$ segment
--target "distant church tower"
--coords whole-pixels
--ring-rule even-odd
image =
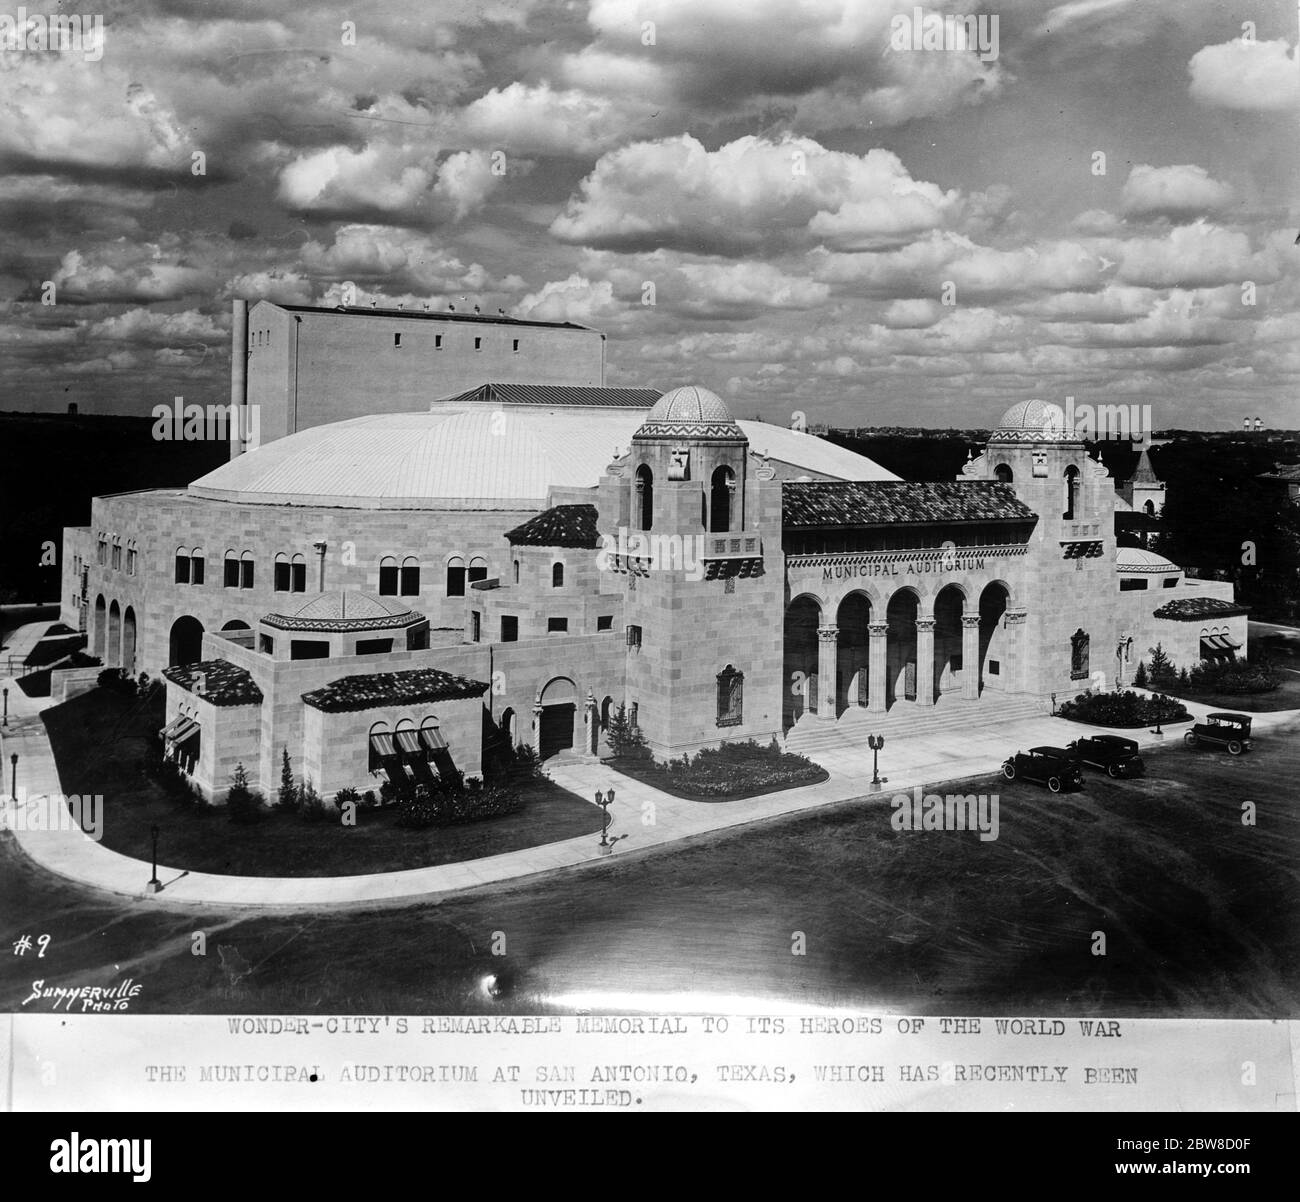
[[[1150,462],[1148,452],[1151,447],[1163,443],[1152,440],[1149,432],[1144,435],[1136,468],[1131,478],[1117,489],[1118,493],[1134,512],[1141,512],[1157,517],[1161,514],[1165,501],[1165,485],[1156,475]]]
[[[982,454],[966,465],[959,479],[997,480],[1007,483],[1040,518],[1030,539],[1025,575],[1033,584],[1033,603],[1025,607],[1022,680],[1038,682],[1038,689],[1068,697],[1102,682],[1093,675],[1103,673],[1107,687],[1116,679],[1119,631],[1112,597],[1115,554],[1113,481],[1104,465],[1090,457],[1079,434],[1067,428],[1064,412],[1056,405],[1036,400],[1018,403],[1006,412]]]
[[[652,750],[658,755],[679,754],[726,740],[756,738],[765,741],[780,732],[784,589],[780,483],[771,467],[750,452],[747,438],[716,393],[688,385],[661,396],[634,435],[628,453],[612,464],[599,489],[599,531],[612,551],[609,566],[622,583],[626,631],[626,700]]]

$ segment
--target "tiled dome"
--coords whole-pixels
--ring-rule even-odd
[[[1065,413],[1058,405],[1036,399],[1017,403],[1005,412],[993,433],[991,441],[1021,441],[1044,442],[1077,441],[1077,435],[1068,428]]]
[[[263,623],[274,628],[290,630],[350,630],[397,627],[411,625],[423,620],[421,616],[397,599],[383,598],[359,591],[333,591],[314,596],[291,614],[268,614],[262,619]]]
[[[678,423],[710,423],[719,422],[730,423],[733,419],[726,405],[718,395],[710,390],[696,385],[687,385],[670,390],[661,396],[651,409],[646,418],[647,422]]]

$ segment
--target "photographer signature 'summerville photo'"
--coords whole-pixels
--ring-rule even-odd
[[[1137,1020],[1274,1020],[1300,1017],[1300,921],[1293,783],[1300,772],[1300,198],[1295,137],[1300,94],[1295,6],[1269,1],[1236,13],[1217,0],[747,3],[740,0],[306,0],[205,6],[150,0],[76,14],[27,7],[0,14],[3,291],[0,301],[0,1007],[19,1024],[92,1015],[106,1033],[149,1018],[222,1015],[326,1040],[326,1015],[409,1032],[576,1019],[733,1034],[1019,1036],[1035,1081],[1140,1085]],[[637,1104],[626,1078],[573,1079],[563,1071],[520,1078],[526,1105]],[[944,1072],[937,1046],[877,1079],[899,1088]],[[1115,1044],[1110,1060],[1051,1060],[1063,1033]],[[691,1103],[697,1070],[677,1061],[657,1083]],[[312,1083],[335,1070],[304,1042],[292,1061]]]

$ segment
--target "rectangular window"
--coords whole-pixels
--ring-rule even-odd
[[[512,348],[516,354],[519,350],[519,340],[514,338]]]
[[[626,634],[627,640],[627,646],[631,647],[640,648],[642,644],[642,628],[638,625],[628,625]]]
[[[112,568],[119,571],[121,567],[121,546],[115,544],[112,549]]]
[[[1175,575],[1170,577],[1166,577],[1162,582],[1162,587],[1168,588],[1177,587],[1178,579]]]
[[[471,611],[471,641],[477,643],[481,641],[481,613],[478,611]]]
[[[987,661],[989,675],[994,676],[1000,675],[1000,661],[992,659]]]
[[[613,615],[601,615],[597,617],[597,632],[612,630]]]
[[[518,641],[518,616],[501,616],[501,632],[500,641],[505,642]]]
[[[400,332],[395,332],[393,336],[393,344],[395,348],[400,348],[401,344],[401,338],[402,336]]]
[[[291,565],[292,573],[292,587],[291,591],[297,593],[305,593],[306,589],[306,567],[305,563],[294,563]]]
[[[729,726],[740,725],[743,720],[743,673],[735,671],[730,665],[717,676],[717,710],[716,725],[721,726]]]
[[[447,596],[465,596],[466,570],[463,566],[447,566],[447,583],[446,592]]]
[[[239,587],[240,574],[239,561],[232,558],[227,558],[224,563],[224,587],[231,587],[235,588]]]
[[[379,595],[384,596],[392,596],[397,595],[399,576],[399,570],[396,564],[382,565],[379,570]]]
[[[291,578],[291,565],[284,561],[277,561],[273,568],[273,589],[277,592],[286,592],[290,590]]]
[[[203,585],[205,576],[205,559],[201,556],[191,557],[190,563],[191,567],[191,583],[197,585]]]
[[[274,641],[273,637],[265,634],[259,634],[259,644],[258,651],[264,654],[272,654],[274,650]]]
[[[391,652],[393,648],[393,638],[378,638],[374,639],[357,640],[356,651],[357,656],[368,655],[385,654]]]
[[[481,350],[482,346],[482,338],[477,336],[474,340],[474,349],[477,351]]]
[[[293,639],[291,643],[291,659],[297,660],[328,658],[330,645],[328,640],[307,640]]]
[[[178,554],[175,558],[175,583],[180,584],[186,584],[190,583],[190,571],[191,559],[186,555]]]
[[[400,596],[419,596],[419,566],[403,566],[400,570]]]
[[[250,559],[240,561],[240,587],[243,589],[252,589],[254,586],[254,562]]]
[[[1148,589],[1148,581],[1144,578],[1121,578],[1120,583],[1120,591],[1141,591]]]
[[[568,619],[564,617],[552,617],[547,619],[547,629],[548,633],[565,633],[568,629]]]
[[[435,335],[435,349],[442,349],[443,338],[441,334],[437,334],[439,335]]]

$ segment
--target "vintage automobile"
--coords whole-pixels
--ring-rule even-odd
[[[1006,780],[1013,780],[1019,777],[1044,784],[1055,794],[1064,790],[1083,788],[1083,775],[1079,760],[1072,751],[1050,746],[1038,746],[1024,753],[1018,752],[1006,760],[1002,767],[1002,774]]]
[[[1204,722],[1197,722],[1184,736],[1184,741],[1189,747],[1208,746],[1224,747],[1230,755],[1239,755],[1252,748],[1251,729],[1253,719],[1249,715],[1222,712],[1207,714]]]
[[[1112,778],[1143,776],[1145,767],[1136,741],[1122,736],[1101,734],[1080,739],[1070,744],[1069,748],[1083,763],[1105,771]]]

